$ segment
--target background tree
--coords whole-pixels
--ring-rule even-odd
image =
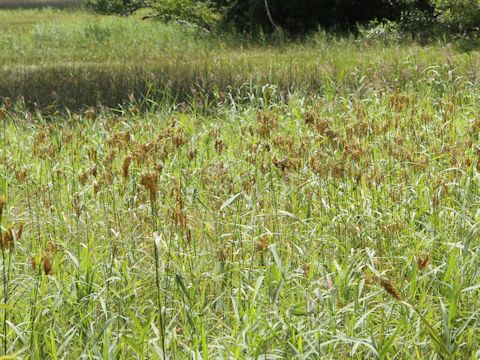
[[[284,29],[291,33],[297,33],[315,30],[319,27],[353,28],[358,24],[366,23],[375,19],[400,20],[402,12],[413,7],[425,8],[429,0],[298,0],[294,1],[286,0],[268,0],[269,9],[274,22]],[[268,17],[265,5],[265,0],[237,0],[228,7],[226,14],[226,19],[243,31],[252,31],[261,28],[265,30],[272,30],[272,24]]]
[[[454,30],[467,31],[477,30],[480,26],[480,0],[432,0],[432,1],[439,16],[439,20],[443,23],[449,26]]]

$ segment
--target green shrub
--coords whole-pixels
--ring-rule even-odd
[[[181,22],[185,22],[199,26],[205,29],[210,29],[220,19],[220,15],[218,11],[216,11],[211,3],[203,1],[187,0],[153,0],[151,6],[155,11],[157,18],[166,22],[174,21]]]
[[[85,0],[87,6],[96,12],[104,14],[116,14],[127,15],[132,13],[139,9],[146,8],[150,8],[153,13],[148,18],[156,18],[165,22],[170,22],[172,21],[189,23],[209,30],[214,24],[218,22],[221,16],[219,11],[221,7],[219,3],[213,4],[207,1],[185,0]]]
[[[432,0],[432,1],[439,16],[439,20],[445,24],[457,30],[470,31],[480,27],[480,0]]]
[[[96,12],[104,14],[117,14],[126,15],[130,14],[139,9],[148,6],[144,0],[86,0],[85,4],[89,8]]]
[[[387,21],[379,22],[378,20],[374,20],[366,26],[359,26],[358,30],[361,36],[361,39],[368,43],[372,42],[390,43],[394,43],[402,38],[402,32],[400,31],[400,27],[398,23],[393,21]]]

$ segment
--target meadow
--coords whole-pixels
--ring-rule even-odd
[[[82,4],[80,0],[0,0],[0,9],[4,10],[33,9],[45,8],[62,9],[71,9],[75,7],[80,8]]]
[[[478,72],[480,57],[476,51],[463,52],[457,44],[439,41],[421,45],[407,41],[400,42],[388,35],[359,38],[318,32],[301,41],[275,42],[260,34],[255,39],[224,33],[208,33],[195,27],[142,20],[142,13],[132,17],[100,16],[79,10],[67,11],[47,10],[0,11],[0,94],[11,99],[23,98],[25,105],[31,109],[38,108],[44,110],[54,105],[76,111],[101,104],[108,107],[117,107],[118,103],[130,102],[133,96],[138,103],[146,99],[181,103],[199,95],[206,101],[222,94],[233,94],[237,102],[252,95],[260,96],[264,85],[276,85],[279,94],[297,93],[304,96],[321,95],[333,91],[342,96],[372,88],[395,88],[403,91],[411,85],[440,78],[448,80],[452,72],[470,82],[477,82],[480,76]],[[438,86],[444,86],[441,79]]]
[[[321,32],[297,43],[250,40],[132,18],[101,17],[81,11],[25,10],[0,13],[0,94],[2,98],[0,150],[1,297],[0,320],[0,358],[57,359],[183,359],[286,359],[344,358],[413,359],[476,359],[480,357],[480,290],[479,193],[480,148],[479,55],[440,41],[425,45],[404,41],[334,36]]]

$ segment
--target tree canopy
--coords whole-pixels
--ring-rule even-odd
[[[289,0],[86,0],[89,5],[99,12],[128,14],[145,7],[152,8],[156,13],[155,17],[165,21],[184,21],[207,28],[220,24],[229,25],[242,32],[269,32],[279,28],[290,34],[304,33],[321,28],[348,29],[377,20],[404,21],[417,28],[433,22],[446,25],[451,30],[470,31],[480,26],[480,0],[297,0],[293,1]]]

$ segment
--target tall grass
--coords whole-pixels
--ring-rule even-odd
[[[24,221],[25,228],[11,255],[7,303],[2,304],[3,343],[7,353],[23,357],[180,358],[477,358],[479,345],[479,296],[478,179],[479,104],[475,86],[455,77],[446,82],[433,72],[429,81],[403,89],[362,90],[341,96],[333,89],[318,97],[293,96],[283,102],[276,101],[274,87],[264,88],[263,96],[251,95],[252,102],[243,105],[229,98],[205,111],[203,104],[193,102],[174,107],[158,104],[143,113],[133,106],[129,110],[51,117],[12,108],[4,108],[0,175],[0,187],[6,204],[2,221],[3,233]]]

